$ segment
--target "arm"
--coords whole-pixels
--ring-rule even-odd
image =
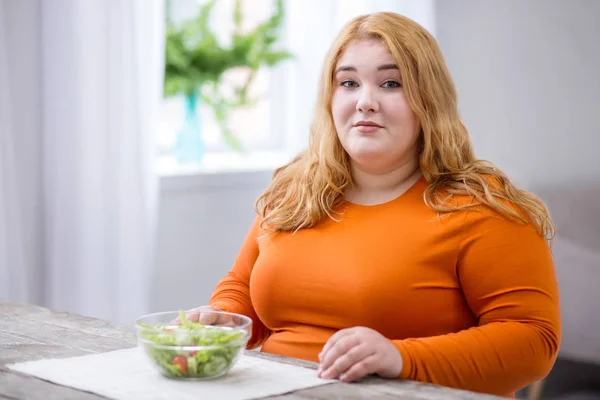
[[[457,262],[457,270],[467,303],[479,320],[478,326],[458,333],[425,338],[419,338],[393,341],[400,352],[404,363],[400,378],[422,381],[474,391],[504,395],[515,391],[547,375],[554,363],[558,351],[561,331],[558,289],[551,252],[545,240],[530,227],[484,212],[468,212],[466,219],[470,220],[468,231],[463,238]]]
[[[248,348],[253,348],[258,346],[269,336],[270,332],[264,325],[257,315],[252,304],[249,291],[249,285],[251,273],[259,254],[257,239],[260,233],[260,219],[257,217],[254,221],[242,244],[241,249],[236,258],[232,269],[220,281],[213,292],[209,305],[224,311],[237,313],[245,315],[251,318],[253,322],[253,328],[252,337],[248,344]]]

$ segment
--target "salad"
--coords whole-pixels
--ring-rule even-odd
[[[180,310],[179,315],[180,325],[160,325],[154,326],[138,322],[139,338],[147,355],[164,376],[175,378],[186,377],[204,378],[221,376],[229,369],[246,344],[247,340],[247,333],[242,330],[226,327],[211,326],[187,320],[184,312]]]

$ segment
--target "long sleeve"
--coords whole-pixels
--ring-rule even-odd
[[[404,363],[400,378],[422,381],[479,392],[508,396],[528,384],[545,376],[553,366],[558,350],[561,336],[559,297],[552,256],[545,240],[530,227],[484,212],[467,212],[466,223],[469,227],[462,238],[457,263],[457,272],[467,303],[478,320],[478,326],[457,333],[428,337],[392,341],[401,353]]]
[[[231,269],[220,281],[214,289],[209,305],[216,307],[224,311],[237,313],[250,317],[253,322],[253,328],[252,337],[248,344],[248,348],[254,348],[259,346],[269,336],[270,332],[258,317],[254,308],[250,297],[249,284],[252,271],[259,254],[259,250],[257,239],[260,233],[260,220],[257,216],[244,240],[240,250]]]

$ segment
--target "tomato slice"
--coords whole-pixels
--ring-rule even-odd
[[[172,365],[177,365],[182,373],[187,373],[188,367],[187,363],[187,359],[183,356],[179,355],[173,358],[171,362]]]

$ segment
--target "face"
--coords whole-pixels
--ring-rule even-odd
[[[354,41],[349,44],[341,56],[335,68],[334,79],[334,90],[332,100],[332,114],[336,130],[342,145],[351,158],[352,163],[366,169],[384,172],[414,161],[418,155],[417,149],[420,127],[418,119],[410,107],[403,89],[400,73],[391,54],[381,41],[375,39]]]

